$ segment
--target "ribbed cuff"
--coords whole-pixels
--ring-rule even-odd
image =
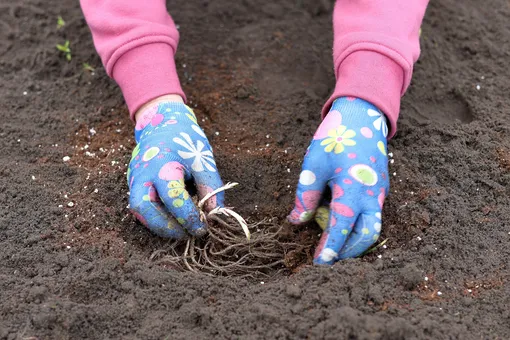
[[[396,131],[400,107],[400,102],[404,84],[404,72],[401,66],[389,58],[377,52],[363,50],[354,52],[345,58],[337,68],[336,72],[337,78],[335,90],[322,109],[322,117],[324,118],[329,111],[334,100],[340,97],[349,96],[356,97],[367,101],[379,108],[386,116],[390,124],[388,138],[389,139],[393,137]]]
[[[136,111],[143,105],[151,100],[163,95],[172,94],[180,95],[186,102],[186,98],[179,81],[174,60],[174,52],[171,46],[165,43],[151,43],[145,45],[139,46],[132,49],[123,54],[116,62],[113,68],[112,76],[121,88],[124,97],[132,119]]]

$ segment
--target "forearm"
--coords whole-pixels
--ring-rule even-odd
[[[168,14],[164,0],[139,1],[135,0],[81,0],[81,6],[93,37],[95,47],[99,54],[108,75],[115,79],[121,88],[132,117],[141,106],[153,99],[168,94],[176,94],[185,99],[177,74],[174,59],[174,55],[177,49],[179,38],[179,34],[170,15]]]
[[[345,96],[351,96],[361,98],[375,105],[384,112],[390,123],[390,138],[394,135],[400,108],[400,99],[407,89],[410,83],[414,64],[418,58],[420,53],[419,38],[419,30],[429,0],[381,0],[376,2],[368,0],[338,0],[333,14],[334,46],[333,52],[335,72],[337,81],[334,93],[323,108],[323,115],[327,114],[333,101],[337,98]]]

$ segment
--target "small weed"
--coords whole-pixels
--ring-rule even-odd
[[[360,257],[362,257],[375,251],[380,247],[382,247],[388,240],[389,239],[385,239],[385,240],[369,249],[359,256]]]
[[[60,29],[65,26],[66,23],[65,22],[61,16],[58,16],[57,21],[57,29]]]
[[[89,64],[88,63],[84,63],[82,64],[83,66],[83,70],[85,71],[94,72],[95,70],[95,68]]]
[[[71,61],[72,57],[71,52],[69,39],[68,41],[67,39],[63,45],[59,44],[56,45],[57,50],[58,50],[64,53],[67,60],[67,61]]]

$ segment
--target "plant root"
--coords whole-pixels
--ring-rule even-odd
[[[303,246],[289,241],[282,231],[284,227],[277,224],[267,219],[258,223],[246,224],[247,229],[251,232],[251,239],[247,240],[243,230],[236,226],[237,221],[231,217],[225,219],[216,215],[212,215],[208,218],[209,226],[209,233],[206,237],[199,239],[192,237],[185,242],[173,243],[168,248],[155,251],[149,258],[157,264],[167,264],[184,271],[200,272],[215,276],[236,276],[256,278],[273,276],[288,270],[285,259],[287,254],[303,248]]]
[[[184,242],[173,242],[167,248],[155,251],[149,258],[157,264],[166,265],[185,271],[199,272],[214,276],[234,276],[258,279],[262,277],[271,277],[294,268],[305,262],[311,262],[310,251],[317,240],[307,240],[303,244],[295,242],[297,234],[291,231],[293,227],[288,224],[279,225],[274,219],[265,219],[257,223],[248,223],[238,214],[227,208],[216,208],[208,213],[204,212],[203,207],[207,199],[224,190],[234,187],[238,183],[227,183],[226,185],[207,195],[197,203],[202,219],[208,223],[208,235],[200,239],[191,237]]]

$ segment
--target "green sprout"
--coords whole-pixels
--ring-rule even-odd
[[[94,72],[95,70],[95,68],[89,64],[85,62],[84,64],[83,62],[83,68],[85,71]]]
[[[378,249],[378,248],[383,246],[388,240],[389,239],[386,239],[382,241],[382,242],[375,246],[369,249],[359,256],[360,257],[362,257],[373,252]]]
[[[56,45],[57,50],[58,50],[64,53],[67,60],[67,61],[71,61],[72,57],[71,54],[70,43],[67,39],[63,45],[59,44]]]
[[[66,23],[65,22],[61,16],[58,16],[57,21],[57,29],[60,29],[65,26]]]

